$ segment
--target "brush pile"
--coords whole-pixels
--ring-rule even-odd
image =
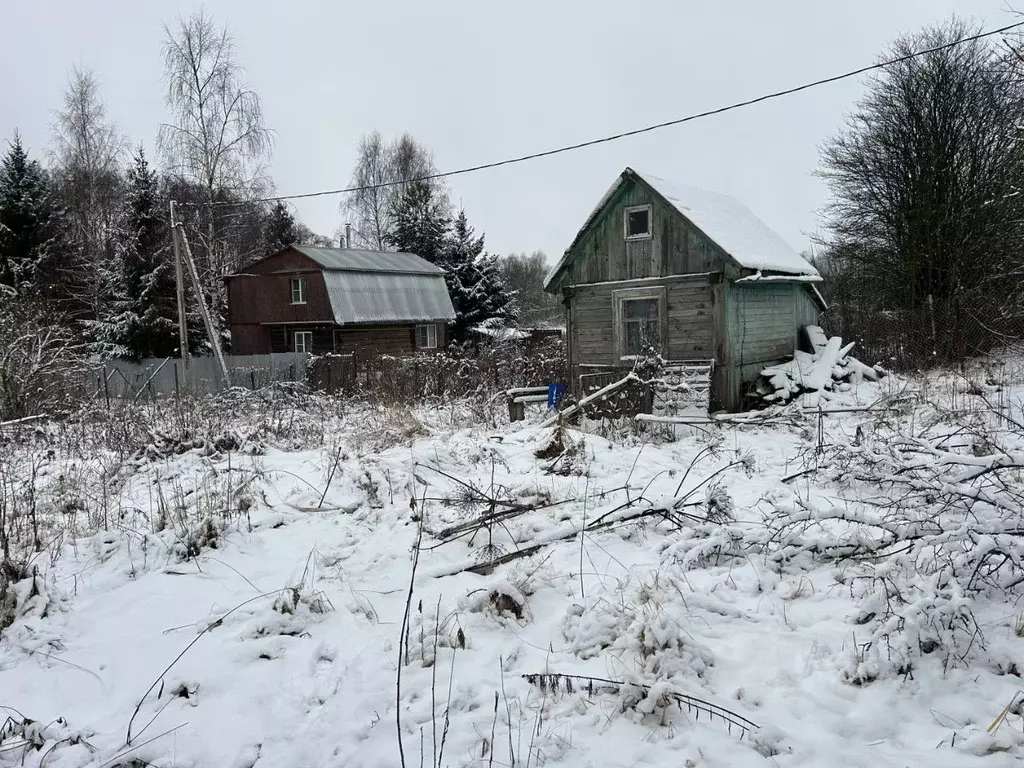
[[[823,401],[830,400],[832,391],[841,391],[864,380],[876,381],[885,375],[886,371],[879,366],[869,367],[849,354],[854,346],[853,342],[844,345],[841,337],[828,338],[819,326],[806,326],[805,331],[813,353],[800,350],[795,351],[793,360],[765,368],[755,384],[755,392],[766,402],[772,404],[783,404],[800,395],[804,395],[804,405],[815,407]]]

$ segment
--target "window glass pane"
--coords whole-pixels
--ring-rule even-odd
[[[643,323],[642,337],[646,347],[651,347],[656,350],[660,350],[661,345],[660,340],[660,326],[657,319],[648,320]]]
[[[642,210],[630,211],[627,215],[627,236],[636,236],[648,234],[649,230],[649,209],[640,209]]]
[[[623,311],[625,319],[637,319],[658,318],[658,305],[659,303],[657,299],[636,299],[624,301]]]
[[[643,349],[643,345],[641,324],[636,322],[627,322],[625,326],[625,349],[624,351],[626,355],[637,355],[641,353]]]
[[[652,320],[628,320],[624,322],[625,355],[638,355],[647,353],[651,350],[658,351],[661,347],[659,322],[656,318]]]

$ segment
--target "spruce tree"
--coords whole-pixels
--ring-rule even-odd
[[[456,337],[462,337],[468,329],[485,321],[497,321],[503,324],[512,318],[512,295],[506,290],[497,258],[485,253],[484,235],[477,237],[469,224],[464,209],[456,218],[444,246],[442,259],[438,265],[446,270],[446,280],[456,315],[454,331]]]
[[[394,230],[387,238],[387,244],[399,251],[417,255],[437,265],[443,258],[451,220],[447,210],[447,201],[438,196],[434,187],[426,182],[411,182],[397,203],[394,215]]]
[[[11,287],[19,295],[32,298],[55,298],[58,292],[54,274],[54,239],[58,216],[48,177],[38,161],[30,160],[18,134],[16,133],[0,163],[0,283]]]
[[[97,336],[101,352],[131,359],[177,356],[178,340],[176,294],[169,225],[164,216],[158,176],[149,166],[141,146],[127,174],[127,190],[116,247],[117,251],[113,290],[115,298]]]
[[[276,201],[267,214],[263,227],[263,243],[264,255],[273,253],[299,242],[300,238],[296,221],[293,215],[283,201]]]

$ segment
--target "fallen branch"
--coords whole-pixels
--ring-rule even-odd
[[[529,673],[521,676],[530,683],[540,688],[545,694],[563,692],[572,694],[575,690],[586,691],[591,697],[595,693],[619,693],[622,688],[638,688],[649,696],[654,688],[646,684],[578,675],[553,673]],[[759,730],[760,726],[742,715],[712,702],[678,691],[666,690],[658,691],[660,695],[674,700],[680,707],[694,714],[698,721],[702,712],[712,720],[718,719],[726,723],[730,734],[733,727],[739,729],[741,738],[745,737],[748,733]],[[574,682],[583,684],[574,688]]]
[[[49,418],[48,414],[37,414],[39,415],[34,415],[6,421],[0,422],[0,428],[11,426],[15,426]]]
[[[632,382],[641,382],[641,378],[631,371],[621,379],[610,384],[583,398],[576,404],[554,415],[540,424],[539,428],[543,429],[553,426],[561,420],[570,418],[590,404],[601,400]]]

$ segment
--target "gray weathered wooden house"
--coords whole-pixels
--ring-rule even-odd
[[[801,327],[816,323],[825,304],[814,284],[822,279],[813,267],[743,205],[729,197],[670,182],[626,168],[603,197],[545,281],[545,290],[562,296],[566,310],[568,363],[574,392],[580,394],[580,375],[630,370],[638,356],[654,350],[669,362],[713,362],[712,405],[729,409],[738,408],[745,385],[754,380],[765,366],[789,358],[797,346]]]

